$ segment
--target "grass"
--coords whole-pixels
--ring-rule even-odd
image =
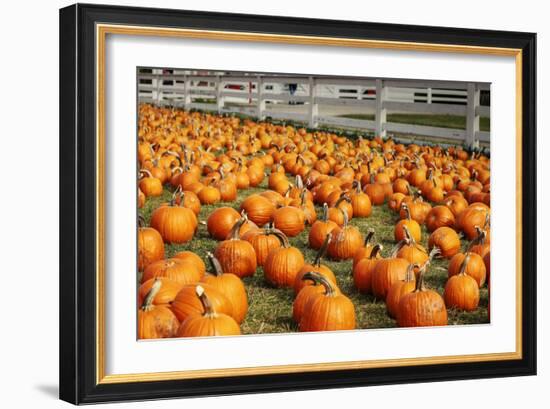
[[[445,128],[460,129],[466,129],[466,116],[450,115],[415,114],[387,114],[387,121],[390,122],[415,125],[429,126]],[[343,117],[352,119],[369,120],[374,120],[374,114],[347,114],[341,116]],[[490,119],[486,117],[480,117],[480,131],[490,131]]]
[[[249,301],[249,310],[246,318],[241,327],[243,334],[278,333],[285,333],[298,331],[292,319],[292,305],[294,298],[293,289],[274,289],[264,281],[262,268],[259,267],[255,275],[244,279]],[[352,300],[356,308],[357,324],[359,329],[396,327],[396,322],[387,315],[384,302],[375,300],[373,296],[361,294],[354,288],[351,270],[351,260],[336,262],[329,259],[322,262],[329,266],[336,275],[340,289]],[[384,245],[384,256],[394,244],[393,230],[398,217],[385,205],[373,207],[372,215],[368,218],[353,218],[351,224],[357,227],[364,234],[372,227],[376,233],[375,239]],[[200,223],[197,233],[191,242],[179,245],[166,245],[166,258],[170,257],[179,251],[188,250],[195,252],[205,260],[207,251],[213,251],[218,242],[210,238],[205,225]],[[487,311],[488,299],[486,286],[480,290],[480,306],[476,311],[468,313],[449,309],[449,325],[488,323]],[[426,285],[442,294],[447,277],[447,260],[435,260],[426,276]],[[204,222],[215,208],[229,206],[238,209],[243,199],[252,194],[267,189],[265,179],[263,184],[258,187],[239,191],[237,200],[234,202],[203,206],[199,215],[199,220]],[[316,252],[307,246],[309,229],[307,228],[299,235],[290,239],[291,243],[302,251],[306,261],[313,261]],[[140,210],[148,224],[153,210],[161,203],[169,200],[171,193],[166,187],[163,196],[155,198],[148,198],[144,207]],[[423,237],[422,244],[427,247],[428,233],[423,226]],[[319,216],[322,208],[317,208]]]

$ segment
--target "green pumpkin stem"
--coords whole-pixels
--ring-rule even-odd
[[[311,280],[315,283],[321,284],[324,287],[326,296],[332,297],[336,295],[336,292],[334,286],[326,277],[319,273],[314,271],[309,271],[302,276],[302,280]]]
[[[153,307],[153,303],[154,299],[158,293],[162,285],[162,281],[160,279],[156,278],[151,288],[147,294],[140,308],[144,311],[150,311]]]

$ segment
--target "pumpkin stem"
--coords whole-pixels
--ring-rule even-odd
[[[402,202],[401,205],[402,208],[405,212],[406,219],[410,221],[411,219],[411,215],[409,206],[405,203]]]
[[[240,230],[243,225],[248,221],[248,218],[246,212],[245,213],[243,209],[242,215],[233,226],[229,234],[230,240],[239,240],[240,238]]]
[[[269,233],[274,235],[279,239],[281,243],[284,248],[288,248],[291,247],[287,236],[280,230],[279,229],[273,228]]]
[[[304,188],[303,181],[300,175],[296,175],[295,182],[296,186],[300,189],[302,189]]]
[[[156,296],[158,293],[162,285],[162,281],[160,279],[156,278],[151,288],[147,294],[141,306],[142,311],[150,311],[153,307],[153,301]]]
[[[435,246],[430,252],[428,256],[429,256],[428,259],[425,264],[427,264],[431,263],[433,259],[437,256],[442,254],[440,249],[438,248],[440,247]]]
[[[411,234],[408,227],[406,225],[402,225],[404,226],[402,227],[405,234],[405,240],[407,245],[412,246],[416,245],[416,241],[415,240]]]
[[[362,193],[362,188],[360,180],[355,180],[353,183],[354,186],[356,190],[356,194],[358,194]]]
[[[374,229],[370,228],[372,229],[369,229],[365,237],[363,245],[365,247],[369,246],[373,238],[375,233]]]
[[[198,285],[196,287],[196,293],[203,307],[204,311],[203,316],[208,317],[214,317],[217,315],[213,308],[213,307],[202,286]]]
[[[313,265],[317,267],[321,267],[321,260],[324,255],[325,255],[332,238],[332,237],[331,233],[327,233],[322,245],[319,249],[314,260],[314,261]]]
[[[213,253],[209,252],[207,252],[207,257],[211,265],[213,275],[218,276],[224,275],[223,274],[223,270],[221,264],[217,258],[215,257]]]
[[[427,267],[429,263],[427,260],[418,270],[416,278],[416,283],[414,292],[421,292],[426,290],[424,281],[424,277]]]
[[[414,270],[419,268],[420,266],[416,263],[412,263],[408,265],[404,282],[411,282],[415,281],[415,277]]]
[[[383,248],[384,247],[380,244],[375,244],[373,247],[369,256],[369,259],[373,259],[376,258],[376,257]]]
[[[396,258],[396,256],[399,251],[406,243],[406,239],[402,239],[404,240],[401,240],[391,249],[389,258]]]
[[[142,214],[138,214],[138,227],[144,227],[146,226],[146,222],[144,216]]]
[[[477,237],[473,239],[468,247],[467,251],[469,251],[476,245],[482,244],[481,245],[485,244],[486,236],[486,231],[482,229],[478,226],[477,225],[473,227],[476,229],[477,233]]]
[[[315,283],[318,283],[324,286],[326,296],[332,297],[336,295],[336,292],[334,286],[326,277],[319,273],[314,271],[309,271],[302,276],[302,280],[311,280]]]
[[[458,275],[465,275],[466,273],[466,269],[468,265],[470,258],[470,253],[468,252],[466,252],[465,256],[460,266],[459,272]]]
[[[323,209],[322,218],[321,218],[323,222],[327,222],[328,220],[328,212],[329,208],[327,202],[323,203]]]
[[[351,199],[347,196],[346,192],[342,192],[339,198],[336,202],[334,206],[334,207],[338,207],[341,202],[345,201],[349,203],[351,202]]]
[[[146,174],[148,178],[149,177],[153,177],[151,172],[149,170],[145,169],[140,169],[139,171],[140,179],[143,178],[142,174]]]

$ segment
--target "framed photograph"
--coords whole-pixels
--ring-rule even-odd
[[[536,374],[536,94],[536,34],[526,33],[92,5],[74,5],[60,10],[60,398],[73,404],[495,377]]]

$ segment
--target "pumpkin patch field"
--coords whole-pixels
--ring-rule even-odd
[[[480,324],[489,323],[490,231],[490,158],[485,154],[452,146],[405,144],[377,137],[348,138],[330,132],[226,116],[140,104],[138,122],[137,180],[138,202],[137,318],[139,338],[187,337],[426,326]]]

